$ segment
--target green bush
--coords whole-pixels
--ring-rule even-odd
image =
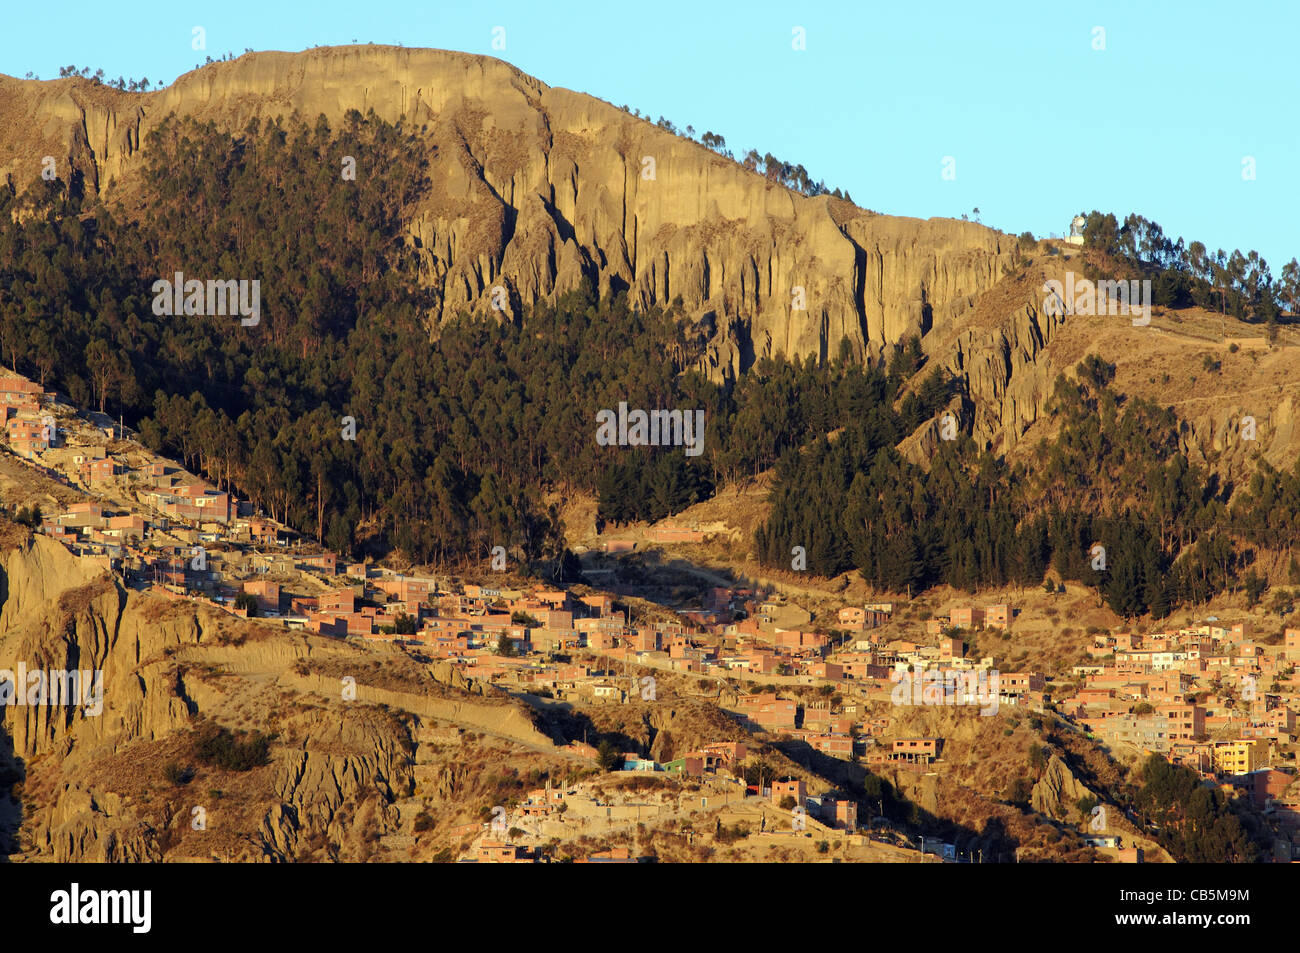
[[[194,772],[191,768],[183,767],[174,761],[169,761],[164,765],[163,772],[164,779],[169,783],[175,785],[183,785],[188,783],[193,777]]]
[[[238,738],[226,727],[214,727],[201,734],[195,746],[195,756],[205,764],[232,771],[247,771],[268,763],[270,738],[257,731],[246,737],[242,731]]]
[[[34,530],[40,527],[43,517],[41,509],[39,505],[35,505],[29,510],[26,508],[22,508],[17,511],[13,518],[15,522],[28,527]]]
[[[749,826],[743,823],[739,823],[732,827],[724,825],[719,826],[716,837],[719,843],[726,844],[730,844],[748,837],[750,834]]]

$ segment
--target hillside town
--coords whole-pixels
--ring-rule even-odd
[[[696,607],[675,610],[673,619],[637,619],[617,594],[563,588],[494,586],[398,572],[369,563],[352,563],[305,540],[243,501],[150,451],[119,428],[64,404],[33,381],[10,374],[0,378],[6,452],[79,497],[62,511],[39,514],[39,530],[81,557],[96,560],[130,587],[325,636],[385,644],[420,658],[450,662],[471,679],[512,694],[611,706],[655,698],[656,672],[691,677],[710,690],[735,687],[727,712],[758,739],[796,740],[831,758],[921,772],[943,764],[945,738],[899,735],[893,724],[899,705],[971,706],[970,718],[1017,711],[1050,712],[1110,749],[1159,753],[1210,783],[1248,798],[1292,839],[1300,832],[1300,794],[1288,792],[1294,783],[1300,629],[1286,629],[1282,641],[1256,639],[1251,621],[1201,623],[1153,635],[1119,632],[1093,635],[1086,662],[1064,672],[1002,671],[995,656],[969,657],[967,636],[976,631],[1013,631],[1018,609],[1008,603],[957,605],[944,617],[917,622],[913,637],[898,638],[893,602],[844,605],[829,626],[770,587],[707,587]],[[747,745],[721,738],[662,765],[638,752],[621,752],[614,769],[709,782],[722,794],[780,807],[773,831],[804,817],[828,831],[856,834],[864,820],[855,801],[809,795],[802,781],[770,779],[746,786],[738,777]],[[529,850],[485,824],[467,860],[512,862],[533,859]],[[578,792],[534,791],[519,809],[520,818],[541,824],[564,803],[575,809]],[[1139,861],[1143,852],[1110,835],[1089,833],[1090,844],[1113,849],[1117,860]],[[664,543],[695,542],[698,532],[660,527],[652,539]],[[617,851],[587,858],[598,863],[636,859]],[[611,537],[603,548],[608,555],[630,550],[632,546]],[[595,761],[596,748],[574,742],[574,751]]]

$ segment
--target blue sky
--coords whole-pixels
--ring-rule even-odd
[[[1300,72],[1294,67],[1300,3],[1279,0],[1242,4],[1156,0],[1060,4],[1043,0],[989,4],[942,2],[750,3],[726,6],[658,0],[582,5],[553,2],[315,2],[307,4],[260,2],[128,2],[120,8],[82,3],[9,5],[0,39],[0,72],[53,78],[64,64],[104,68],[108,75],[173,80],[208,55],[372,41],[497,55],[549,84],[572,88],[724,136],[737,155],[751,146],[805,166],[814,177],[848,190],[859,205],[889,214],[957,217],[979,206],[983,222],[1011,232],[1061,233],[1078,210],[1137,211],[1159,222],[1168,234],[1218,247],[1260,250],[1277,274],[1284,261],[1300,253],[1300,133],[1295,124]],[[206,29],[207,51],[191,49],[193,26]],[[492,50],[493,27],[505,27],[505,50]],[[806,50],[792,49],[794,27],[806,30]],[[940,175],[945,155],[955,158],[955,180]],[[1243,180],[1243,159],[1253,156],[1256,179]]]

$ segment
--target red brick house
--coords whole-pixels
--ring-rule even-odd
[[[97,460],[88,460],[82,463],[79,469],[79,474],[82,481],[89,484],[105,482],[110,480],[121,472],[121,468],[112,457],[107,457]]]
[[[782,800],[787,797],[793,797],[797,806],[803,807],[807,796],[806,787],[804,781],[798,779],[786,781],[774,781],[771,786],[771,803],[779,808]]]
[[[938,757],[942,744],[942,740],[937,738],[902,738],[894,740],[889,760],[903,761],[909,763],[931,763]]]

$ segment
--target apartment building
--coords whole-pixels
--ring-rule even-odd
[[[1244,775],[1267,766],[1269,741],[1265,739],[1239,739],[1241,740],[1215,743],[1213,750],[1213,759],[1215,770],[1223,775]]]
[[[958,629],[983,627],[985,615],[983,609],[976,607],[966,606],[952,609],[950,615],[950,626]]]

